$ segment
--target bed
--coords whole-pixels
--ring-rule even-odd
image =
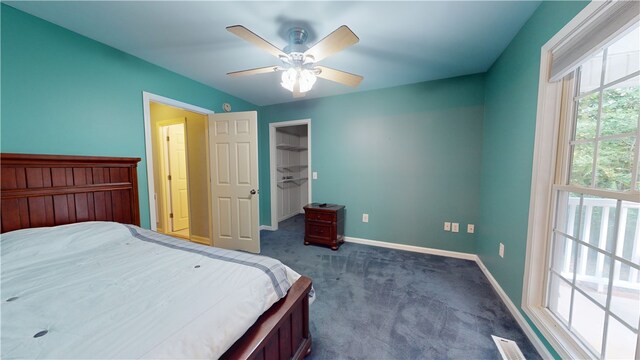
[[[303,359],[311,350],[308,317],[310,279],[297,274],[275,260],[264,257],[203,246],[176,239],[140,228],[136,168],[139,158],[127,158],[10,154],[1,154],[1,220],[3,260],[2,307],[2,357],[189,358],[220,357],[224,359]],[[45,264],[56,264],[57,271],[47,271]],[[215,283],[219,277],[232,282]]]

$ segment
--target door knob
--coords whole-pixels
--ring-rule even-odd
[[[251,195],[254,195],[258,192],[254,189],[252,189],[250,192]]]

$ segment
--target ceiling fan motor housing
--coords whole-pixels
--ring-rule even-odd
[[[300,27],[294,27],[289,30],[289,45],[283,49],[285,52],[291,55],[298,53],[302,54],[309,48],[305,45],[308,38],[308,32],[304,29]]]

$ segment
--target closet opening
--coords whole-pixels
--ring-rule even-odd
[[[311,119],[270,123],[270,156],[271,178],[271,230],[277,230],[279,223],[292,217],[304,213],[303,207],[311,202],[311,181],[312,177],[311,166]]]

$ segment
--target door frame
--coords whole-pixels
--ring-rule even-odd
[[[271,221],[271,226],[267,229],[273,231],[278,230],[277,203],[277,178],[276,159],[277,155],[276,142],[276,128],[300,125],[307,125],[307,147],[308,163],[307,172],[308,178],[307,182],[308,186],[308,203],[312,203],[312,167],[311,158],[312,145],[311,136],[311,118],[305,119],[277,122],[269,123],[269,144],[270,154],[269,158],[270,168],[270,185]]]
[[[156,213],[157,209],[155,196],[154,175],[154,161],[152,149],[150,102],[154,102],[183,109],[192,112],[201,114],[207,116],[214,113],[214,111],[155,94],[143,91],[143,111],[145,139],[145,148],[147,171],[147,182],[149,205],[150,226],[151,230],[157,231],[157,217]],[[212,225],[212,219],[209,215],[209,230],[213,232]],[[206,155],[207,168],[209,166],[208,151]],[[205,135],[208,149],[208,134]],[[209,203],[209,212],[211,215],[211,207]],[[209,199],[212,197],[208,194]],[[209,169],[206,170],[209,174]]]

